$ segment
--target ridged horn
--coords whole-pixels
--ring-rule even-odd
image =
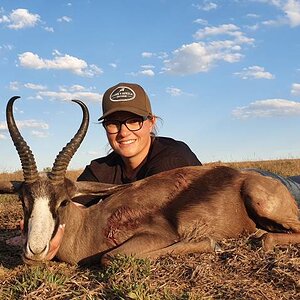
[[[9,132],[20,159],[22,167],[24,180],[27,183],[32,183],[38,179],[38,173],[34,156],[30,148],[20,133],[15,122],[13,114],[13,104],[16,99],[20,98],[20,96],[14,96],[9,100],[6,108],[6,112],[7,124]]]
[[[58,183],[63,181],[70,161],[79,147],[83,140],[86,134],[88,128],[89,122],[89,112],[87,107],[82,101],[78,100],[71,100],[80,105],[83,113],[82,121],[80,127],[77,132],[71,140],[59,153],[56,158],[51,171],[48,176],[54,183]]]

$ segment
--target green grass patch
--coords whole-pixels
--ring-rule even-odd
[[[150,260],[137,259],[129,256],[124,256],[118,255],[111,263],[103,272],[99,273],[99,280],[108,284],[105,290],[105,295],[107,299],[111,299],[111,297],[116,297],[119,299],[150,299],[148,295],[153,293],[149,286],[149,280],[151,273]]]
[[[40,296],[46,291],[51,293],[51,291],[55,291],[55,293],[63,292],[64,288],[64,285],[69,279],[63,271],[59,270],[54,271],[46,266],[36,266],[34,267],[26,267],[23,273],[18,275],[3,289],[2,294],[3,299],[20,299],[24,296],[30,297],[28,296],[36,297]]]

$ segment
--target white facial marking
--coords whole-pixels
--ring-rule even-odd
[[[46,255],[48,251],[49,245],[54,229],[55,225],[55,221],[50,211],[49,203],[49,199],[45,197],[41,197],[35,199],[32,212],[28,224],[28,237],[26,250],[31,255],[35,254]]]

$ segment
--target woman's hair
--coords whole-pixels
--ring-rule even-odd
[[[153,115],[149,117],[149,120],[152,120],[154,117],[156,120],[156,121],[150,134],[153,137],[157,136],[158,131],[158,127],[157,120],[160,120],[162,123],[162,119],[159,117],[155,115]]]

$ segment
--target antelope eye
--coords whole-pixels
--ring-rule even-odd
[[[64,207],[68,205],[67,204],[70,202],[68,200],[64,200],[60,203],[60,207]]]

